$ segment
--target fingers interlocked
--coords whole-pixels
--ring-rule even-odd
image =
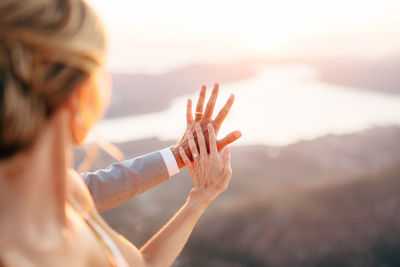
[[[209,142],[209,148],[210,154],[208,154],[206,141],[204,136],[203,131],[199,123],[195,123],[195,128],[200,151],[199,152],[192,133],[189,128],[188,133],[189,147],[193,157],[194,161],[192,163],[181,146],[179,150],[180,155],[192,175],[195,186],[207,185],[211,181],[206,181],[202,179],[204,175],[198,175],[197,171],[198,172],[207,172],[206,168],[208,168],[212,165],[211,161],[219,159],[217,144],[217,141],[214,129],[211,123],[208,124]],[[201,155],[199,157],[195,156],[199,154]]]

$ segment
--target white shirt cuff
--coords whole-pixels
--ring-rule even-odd
[[[170,177],[180,172],[180,170],[178,166],[174,156],[170,148],[167,148],[160,150],[160,152],[165,163]]]

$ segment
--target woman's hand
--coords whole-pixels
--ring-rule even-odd
[[[229,98],[223,108],[219,112],[215,119],[212,118],[219,90],[219,84],[215,83],[212,93],[204,110],[204,107],[206,95],[206,87],[204,84],[201,89],[196,107],[196,114],[193,119],[192,107],[192,103],[191,99],[188,99],[186,112],[187,130],[195,130],[194,125],[197,121],[202,128],[205,134],[204,138],[208,146],[208,140],[207,125],[211,123],[217,136],[220,127],[227,116],[234,102],[234,94]],[[180,140],[177,145],[171,148],[179,167],[181,168],[185,166],[177,147],[183,147],[189,159],[193,161],[191,152],[189,148],[188,131],[186,131],[184,135]],[[218,153],[226,146],[235,141],[242,136],[240,131],[235,131],[230,133],[220,140],[217,140]],[[196,142],[197,137],[196,131],[193,135]]]
[[[195,123],[195,128],[200,151],[198,151],[192,132],[189,128],[188,133],[189,147],[194,160],[191,162],[186,154],[184,149],[180,147],[179,151],[182,159],[190,171],[194,185],[194,189],[191,191],[190,198],[196,198],[198,197],[203,200],[208,204],[217,198],[218,195],[225,191],[228,187],[232,173],[231,164],[231,156],[230,149],[226,148],[223,153],[222,160],[220,158],[218,152],[216,136],[214,129],[211,123],[208,124],[209,144],[209,149],[210,153],[207,153],[207,147],[204,135],[201,127],[199,123]]]

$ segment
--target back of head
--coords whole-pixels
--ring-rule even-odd
[[[102,26],[93,10],[82,0],[0,0],[0,159],[6,159],[26,149],[33,144],[41,128],[54,112],[68,97],[77,86],[89,78],[92,73],[103,64],[105,49],[105,38]]]

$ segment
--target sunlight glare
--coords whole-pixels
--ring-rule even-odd
[[[173,65],[183,65],[189,62],[201,63],[263,55],[301,55],[313,53],[352,54],[360,50],[373,53],[379,50],[389,53],[400,45],[400,39],[392,36],[400,36],[400,1],[392,0],[371,1],[365,0],[344,1],[346,0],[328,1],[310,0],[296,1],[284,0],[280,1],[264,0],[233,1],[223,0],[216,1],[206,0],[200,2],[175,0],[167,1],[159,1],[88,0],[100,14],[108,31],[111,47],[111,66],[128,66],[133,64],[154,66],[163,65],[167,68]],[[346,38],[345,46],[334,41]],[[391,46],[387,46],[390,39]],[[319,49],[314,49],[314,44]]]

